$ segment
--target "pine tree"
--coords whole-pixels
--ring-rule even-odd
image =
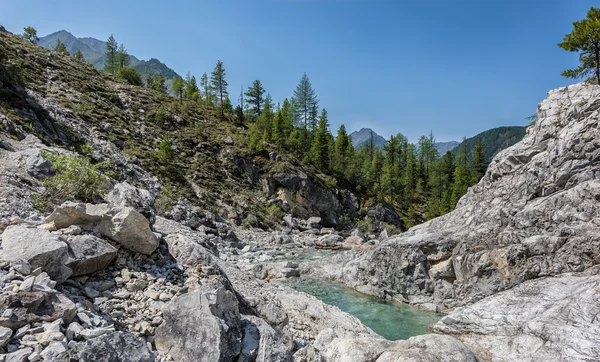
[[[461,146],[457,155],[455,172],[454,173],[454,180],[452,196],[452,202],[453,208],[462,196],[466,193],[469,186],[470,178],[469,171],[467,163],[467,158],[468,158],[465,146]]]
[[[294,106],[299,118],[303,122],[303,126],[305,134],[305,139],[308,139],[307,135],[308,127],[308,123],[310,116],[309,112],[312,110],[313,106],[318,106],[319,101],[307,75],[304,73],[299,83],[294,92]]]
[[[206,104],[210,104],[210,86],[208,78],[207,73],[203,73],[203,74],[200,81],[204,95],[204,99]]]
[[[57,43],[54,49],[56,51],[62,54],[69,56],[69,53],[64,43],[59,39],[57,39]]]
[[[315,104],[313,104],[310,110],[309,115],[309,120],[310,128],[311,132],[315,132],[318,126],[318,119],[319,121],[318,112],[318,106]]]
[[[73,55],[73,57],[79,61],[85,61],[82,52],[78,49]]]
[[[248,88],[247,92],[244,94],[248,97],[247,99],[247,103],[253,106],[254,114],[254,118],[258,117],[261,113],[261,106],[265,100],[263,98],[265,91],[260,81],[261,80],[255,80],[252,86]]]
[[[196,78],[188,72],[185,79],[184,84],[183,97],[190,100],[197,100],[199,97],[199,87],[198,89]]]
[[[161,93],[165,93],[167,92],[167,88],[165,83],[165,79],[163,75],[159,73],[159,74],[155,76],[152,83],[153,89]]]
[[[127,51],[124,46],[123,44],[120,44],[118,48],[116,56],[117,60],[118,68],[119,70],[129,66],[130,62],[130,58]]]
[[[157,157],[160,162],[165,165],[171,162],[175,158],[176,154],[167,136],[164,136],[159,144],[158,149]]]
[[[383,168],[383,175],[381,181],[382,194],[387,195],[391,195],[396,194],[398,186],[398,173],[399,159],[398,155],[399,151],[399,139],[392,135],[384,147],[385,155],[385,162]]]
[[[37,35],[37,30],[30,26],[28,26],[24,28],[24,32],[22,35],[22,37],[29,41],[29,42],[33,44],[37,44],[39,41],[39,39]]]
[[[146,87],[150,89],[154,89],[154,79],[151,75],[147,75],[146,78]]]
[[[481,137],[475,146],[472,167],[471,166],[472,172],[472,179],[470,185],[473,185],[478,183],[484,175],[487,168],[487,165],[485,161],[485,150]]]
[[[224,99],[228,94],[227,89],[228,84],[225,78],[226,73],[223,66],[223,62],[219,60],[216,65],[211,75],[211,83],[212,89],[214,89],[219,97],[221,107],[221,114],[223,117],[225,116],[223,103]]]
[[[265,98],[264,106],[262,112],[256,121],[259,130],[262,135],[262,140],[266,142],[271,142],[272,130],[274,117],[273,108],[273,101],[271,96],[267,94]]]
[[[567,69],[560,74],[569,78],[584,78],[593,75],[596,84],[600,84],[600,9],[596,8],[592,6],[583,20],[574,22],[572,32],[566,35],[563,40],[558,46],[570,52],[579,52],[579,56],[580,66],[574,69]]]
[[[179,99],[181,104],[182,102],[184,90],[184,80],[179,76],[174,79],[172,86],[173,91]]]
[[[286,137],[284,129],[284,117],[282,109],[278,105],[278,108],[276,112],[273,120],[272,139],[273,142],[276,146],[279,153],[285,144]]]
[[[372,184],[372,194],[376,197],[378,201],[382,201],[383,197],[381,185],[381,180],[383,168],[384,158],[380,149],[376,148],[374,151],[373,156],[370,167],[369,174],[369,179]]]
[[[245,118],[244,113],[244,99],[243,84],[240,89],[240,94],[238,98],[238,105],[235,110],[236,116],[239,124],[243,126]]]
[[[108,39],[106,43],[104,70],[109,73],[115,74],[118,70],[119,66],[118,51],[118,44],[112,34]]]
[[[326,172],[329,168],[329,132],[328,128],[329,126],[326,109],[323,109],[321,114],[312,144],[311,149],[311,160],[314,165],[320,169]]]
[[[339,127],[335,141],[333,153],[333,158],[332,167],[333,171],[340,175],[344,175],[344,173],[348,166],[347,149],[350,142],[350,138],[347,133],[345,126],[343,124]]]

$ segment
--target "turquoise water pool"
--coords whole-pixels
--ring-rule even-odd
[[[358,318],[364,324],[383,337],[392,340],[408,339],[410,337],[427,333],[430,327],[441,318],[441,315],[424,311],[399,303],[390,302],[362,294],[332,281],[301,277],[284,280],[281,282],[295,289],[312,295],[324,302],[338,307],[342,310]]]

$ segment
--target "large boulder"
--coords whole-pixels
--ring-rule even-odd
[[[135,187],[126,182],[122,182],[115,185],[105,197],[105,199],[111,206],[122,207],[131,207],[133,208],[142,214],[152,222],[154,222],[155,214],[155,210],[154,206],[155,196],[147,190],[138,188]]]
[[[130,207],[111,206],[107,204],[87,204],[71,202],[65,202],[54,210],[52,214],[45,219],[45,223],[52,223],[56,228],[61,229],[74,225],[80,225],[86,229],[96,232],[117,242],[126,248],[132,251],[148,255],[152,253],[157,247],[159,242],[156,236],[152,231],[148,219],[139,212]]]
[[[242,351],[242,330],[237,298],[234,294],[224,288],[219,288],[213,291],[196,291],[173,299],[163,311],[163,323],[156,329],[155,340],[156,348],[161,353],[170,355],[177,361],[195,361],[202,362],[235,361]]]
[[[72,273],[71,269],[66,266],[68,258],[68,247],[66,243],[60,240],[58,236],[53,234],[46,230],[27,226],[23,224],[8,226],[2,235],[2,250],[0,250],[0,260],[4,260],[14,262],[21,260],[25,261],[33,268],[40,268],[50,276],[56,282],[61,283],[67,279]]]
[[[129,362],[133,361],[140,362],[151,362],[155,361],[155,357],[148,348],[144,340],[131,334],[119,331],[115,331],[83,342],[76,343],[74,347],[78,360],[84,362]]]
[[[237,362],[282,362],[291,361],[290,353],[281,335],[262,319],[255,316],[243,316],[242,324],[243,328],[242,350]]]
[[[16,329],[28,324],[42,322],[52,322],[60,319],[65,323],[69,323],[75,316],[77,312],[77,307],[73,302],[63,295],[58,293],[48,293],[41,291],[19,291],[15,292],[5,292],[0,295],[0,310],[5,311],[10,311],[10,313],[3,313],[0,317],[0,327],[4,327]]]
[[[132,251],[148,255],[154,252],[158,246],[159,242],[156,236],[152,231],[148,220],[140,213],[132,208],[127,207],[113,209],[114,213],[111,218],[105,218],[96,226],[94,230],[105,236],[110,238],[120,244],[124,247]]]
[[[117,255],[117,249],[105,241],[92,235],[78,235],[67,237],[68,253],[68,259],[66,265],[71,268],[74,276],[89,274],[107,268]]]

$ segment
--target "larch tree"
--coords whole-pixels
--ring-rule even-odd
[[[311,159],[314,165],[320,169],[324,171],[329,170],[329,132],[328,128],[329,126],[327,113],[326,109],[323,109],[321,114],[312,144],[311,149]]]
[[[72,56],[74,56],[72,57],[80,61],[84,61],[84,57],[82,53],[78,48]]]
[[[487,165],[485,159],[485,148],[481,138],[480,138],[475,146],[472,165],[472,179],[471,184],[475,184],[479,182],[484,175],[487,168]]]
[[[204,99],[207,105],[210,101],[210,86],[208,77],[206,71],[201,77],[200,83],[202,87],[202,90],[204,94]]]
[[[188,72],[185,79],[184,84],[183,96],[187,99],[193,100],[197,100],[199,98],[199,94],[200,90],[199,90],[195,76],[192,75]]]
[[[167,87],[165,83],[165,79],[163,75],[159,73],[159,74],[154,77],[152,84],[152,88],[157,91],[161,93],[166,93],[167,91]]]
[[[310,113],[314,106],[318,106],[319,101],[310,81],[306,73],[304,73],[294,92],[294,97],[293,95],[295,109],[298,115],[299,119],[303,122],[303,126],[305,134],[305,139],[307,139],[308,122],[310,118]]]
[[[261,106],[264,102],[263,98],[265,91],[260,80],[255,80],[252,86],[248,88],[245,94],[247,98],[246,100],[248,104],[253,106],[254,113],[254,117],[258,117],[261,113]]]
[[[30,26],[28,26],[24,28],[24,32],[22,35],[22,37],[29,41],[29,42],[33,44],[37,44],[39,41],[39,39],[37,35],[37,30]]]
[[[54,49],[56,51],[60,53],[68,56],[69,54],[69,53],[64,43],[59,39],[57,39],[57,43]]]
[[[573,23],[573,28],[572,32],[566,35],[563,40],[558,46],[570,52],[578,52],[580,65],[577,68],[564,70],[561,75],[570,78],[584,78],[592,76],[596,84],[600,84],[600,9],[591,6],[585,19]]]
[[[120,44],[117,50],[116,59],[117,57],[118,70],[122,69],[130,65],[130,59],[128,53],[123,44]]]
[[[211,75],[211,83],[212,89],[214,89],[219,98],[221,111],[221,115],[224,117],[225,115],[223,102],[225,98],[228,94],[227,88],[228,84],[225,78],[226,73],[223,64],[223,62],[219,60],[216,65]]]
[[[104,66],[104,70],[109,73],[116,74],[119,68],[118,49],[118,44],[112,34],[111,34],[106,43],[106,49],[104,54],[105,56]]]
[[[182,101],[184,92],[184,80],[179,76],[174,79],[172,86],[173,91],[179,99],[181,105]]]

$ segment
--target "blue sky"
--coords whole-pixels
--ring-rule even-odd
[[[577,56],[557,47],[563,36],[570,31],[572,22],[583,18],[593,2],[565,0],[259,0],[149,1],[0,0],[0,23],[10,31],[21,33],[24,26],[33,25],[41,36],[64,29],[79,37],[91,36],[104,40],[111,34],[133,54],[143,59],[158,58],[182,75],[189,71],[197,76],[212,70],[217,59],[225,63],[231,96],[235,103],[242,84],[245,88],[258,78],[277,102],[290,96],[303,73],[307,73],[321,100],[321,106],[327,108],[333,132],[343,122],[350,131],[369,126],[385,137],[401,131],[412,141],[431,130],[438,141],[458,140],[497,126],[526,124],[524,117],[533,114],[548,90],[573,83],[559,75],[562,69],[576,66]]]

